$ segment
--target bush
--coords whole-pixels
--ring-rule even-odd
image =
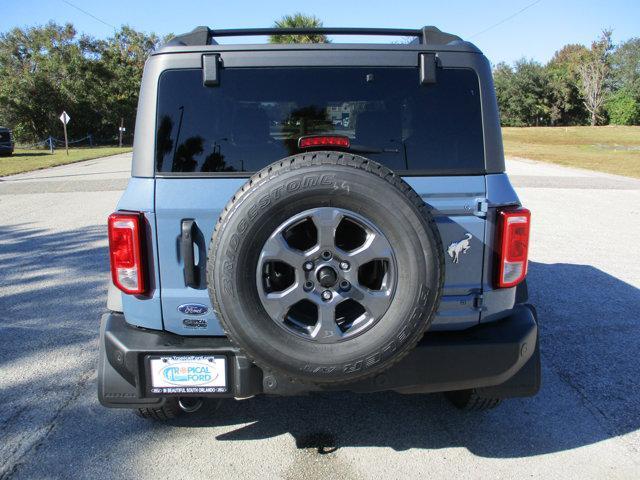
[[[611,124],[618,125],[636,125],[640,124],[640,103],[636,97],[631,92],[624,90],[619,90],[610,97],[606,105],[606,108]]]

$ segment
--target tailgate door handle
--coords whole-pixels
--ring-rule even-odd
[[[191,219],[186,219],[182,221],[181,227],[180,250],[183,262],[184,262],[184,278],[186,286],[194,288],[198,288],[199,284],[199,273],[196,269],[194,251],[194,231],[195,221]]]

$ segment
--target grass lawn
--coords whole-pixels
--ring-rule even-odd
[[[16,149],[13,155],[9,157],[0,157],[0,177],[8,175],[30,171],[102,157],[131,151],[130,147],[99,147],[91,148],[70,148],[68,157],[63,149],[59,149],[55,150],[54,154],[50,154],[48,150],[32,150]]]
[[[569,166],[589,169],[640,178],[640,126],[627,127],[617,126],[605,126],[601,127],[530,127],[524,128],[506,127],[502,129],[506,156],[526,158]],[[47,150],[27,150],[17,149],[12,157],[0,157],[0,176],[24,172],[121,153],[128,152],[132,148],[104,147],[95,148],[74,148],[69,150],[69,157],[63,149],[57,149],[52,156]]]
[[[600,127],[533,127],[521,128],[507,127],[503,128],[505,156],[520,157],[568,166],[588,169],[640,178],[640,126],[604,126]]]

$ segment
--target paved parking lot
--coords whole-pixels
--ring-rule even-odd
[[[95,377],[98,319],[104,308],[108,266],[105,219],[115,206],[129,174],[130,155],[121,155],[0,179],[0,467],[0,478],[192,478],[387,478],[638,478],[640,474],[640,318],[640,181],[525,161],[509,161],[508,169],[524,204],[533,211],[533,239],[529,280],[532,302],[538,307],[542,334],[543,387],[537,398],[511,400],[488,413],[459,413],[439,395],[426,396],[327,394],[296,398],[259,398],[210,402],[196,414],[163,425],[145,421],[128,412],[104,409],[97,403]]]

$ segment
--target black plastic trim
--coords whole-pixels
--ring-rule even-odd
[[[203,72],[203,85],[206,87],[211,87],[219,85],[219,54],[205,54],[202,56]]]
[[[444,44],[462,40],[458,36],[444,32],[433,26],[427,26],[417,29],[354,27],[318,27],[276,28],[272,27],[264,28],[226,29],[213,30],[205,26],[199,26],[190,32],[178,35],[171,39],[167,45],[172,46],[196,46],[212,44],[216,44],[214,37],[248,36],[307,35],[359,35],[416,37],[423,44]]]
[[[225,337],[185,337],[160,331],[145,330],[127,325],[123,314],[109,313],[101,317],[100,366],[98,380],[99,397],[102,404],[109,407],[138,408],[146,403],[157,406],[159,399],[145,397],[144,359],[147,355],[188,354],[209,354],[226,355],[229,359],[229,393],[208,396],[245,397],[258,394],[295,395],[314,391],[345,390],[363,393],[392,390],[404,393],[424,393],[479,388],[490,388],[493,395],[502,398],[532,394],[538,391],[540,380],[537,336],[538,332],[535,310],[527,305],[517,305],[510,316],[499,322],[481,325],[461,332],[428,332],[416,348],[390,369],[373,377],[350,384],[322,386],[292,382],[286,377],[261,370]]]
[[[205,26],[200,26],[188,33],[177,35],[168,42],[167,45],[172,46],[181,46],[204,45],[209,44],[211,39],[211,30]]]
[[[369,51],[363,55],[362,51],[341,49],[342,50],[320,50],[309,56],[309,50],[273,50],[265,51],[260,55],[256,55],[254,51],[236,51],[220,52],[221,58],[225,68],[303,67],[418,67],[418,52],[412,51],[383,50]]]
[[[210,37],[247,36],[293,35],[297,34],[304,35],[370,35],[393,36],[411,36],[422,37],[422,29],[373,28],[369,27],[301,27],[286,28],[268,27],[266,28],[223,29],[210,30]]]
[[[184,273],[185,285],[192,288],[196,288],[200,285],[198,271],[195,264],[194,245],[194,231],[195,221],[192,219],[184,219],[181,224],[180,251],[184,266]]]
[[[430,84],[434,84],[437,82],[436,69],[436,55],[431,53],[421,53],[420,56],[419,66],[420,74],[420,85]]]

